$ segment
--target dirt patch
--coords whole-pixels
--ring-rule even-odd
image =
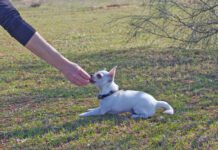
[[[4,56],[4,54],[2,53],[0,53],[0,58]]]
[[[125,4],[112,4],[104,6],[94,7],[96,6],[91,7],[92,10],[101,9],[110,9],[117,8],[126,7],[130,5],[127,3]]]
[[[9,112],[14,113],[24,108],[24,107],[28,107],[32,109],[36,108],[39,106],[35,103],[34,102],[31,97],[26,96],[24,97],[15,98],[13,101],[9,102],[8,103],[7,105],[6,103],[4,109],[3,107],[3,112]]]
[[[28,7],[26,8],[30,7],[34,7],[32,8],[39,7],[43,4],[42,3],[46,2],[46,0],[19,0],[21,1],[17,1],[16,4],[18,4],[22,6],[23,7]]]
[[[112,4],[110,5],[105,6],[108,8],[118,8],[126,6],[129,6],[129,4]]]

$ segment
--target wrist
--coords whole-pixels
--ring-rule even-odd
[[[55,61],[54,66],[60,71],[62,72],[68,68],[68,66],[72,63],[70,61],[65,58],[62,57],[59,61],[58,59],[56,60]]]

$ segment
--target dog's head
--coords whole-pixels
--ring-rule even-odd
[[[112,68],[109,72],[105,70],[99,71],[91,75],[91,77],[90,82],[94,84],[99,88],[101,88],[106,85],[111,84],[113,81],[114,83],[115,73],[116,75],[116,70],[117,66],[116,66]]]

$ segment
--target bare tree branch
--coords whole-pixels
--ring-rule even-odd
[[[195,44],[193,45],[202,44],[208,44],[208,46],[217,45],[218,43],[217,39],[218,35],[218,17],[217,13],[218,9],[218,0],[196,0],[196,3],[194,4],[185,3],[184,1],[174,0],[163,0],[165,1],[157,0],[153,0],[151,1],[147,0],[144,6],[147,11],[144,15],[132,16],[132,20],[130,24],[132,27],[133,36],[136,36],[141,33],[154,35],[158,37],[163,38],[171,39],[175,41],[178,41],[182,43]]]

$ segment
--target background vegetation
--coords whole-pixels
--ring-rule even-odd
[[[180,0],[182,1],[174,0],[166,0],[162,1],[158,0],[151,0],[153,1],[146,0],[143,4],[144,9],[145,9],[144,13],[137,15],[132,15],[132,19],[131,24],[133,32],[133,37],[143,33],[147,35],[153,35],[157,38],[168,39],[177,44],[177,46],[179,42],[181,47],[187,48],[194,47],[201,48],[210,47],[217,48],[218,44],[218,1],[214,0]]]
[[[15,5],[25,19],[32,25],[55,47],[64,55],[71,60],[79,64],[90,73],[105,68],[109,69],[118,64],[116,80],[121,89],[129,89],[145,91],[153,95],[158,99],[168,101],[174,108],[176,113],[172,116],[162,114],[160,109],[154,117],[144,120],[132,120],[128,114],[116,115],[107,115],[99,117],[80,118],[78,114],[99,104],[95,96],[97,91],[92,85],[80,88],[70,84],[59,72],[34,56],[14,40],[1,28],[0,33],[0,149],[108,149],[217,149],[218,141],[218,64],[218,53],[216,48],[190,49],[177,48],[177,43],[169,45],[171,41],[164,39],[158,39],[154,36],[148,35],[141,35],[136,39],[129,40],[128,34],[131,29],[129,24],[130,18],[114,22],[114,18],[120,18],[132,15],[138,15],[146,11],[139,1],[115,1],[92,0],[88,1],[66,0],[50,0],[41,2],[39,6],[33,7],[27,1],[14,1]]]

